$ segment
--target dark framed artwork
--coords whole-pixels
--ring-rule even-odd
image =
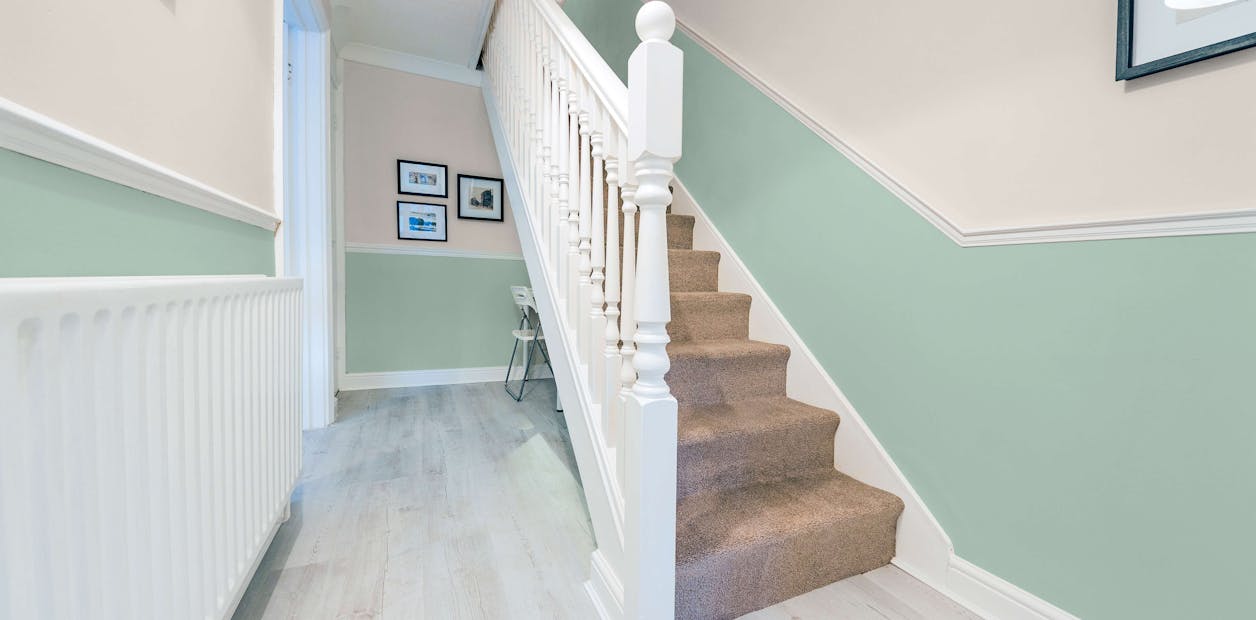
[[[1118,19],[1116,81],[1129,80],[1250,47],[1256,46],[1256,3],[1249,0],[1118,0]]]
[[[397,192],[400,194],[417,195],[444,198],[448,198],[447,185],[447,170],[446,165],[423,162],[404,160],[397,160]]]
[[[398,239],[407,240],[439,241],[443,242],[447,241],[447,217],[445,205],[397,201]]]
[[[501,222],[504,218],[503,201],[503,179],[458,174],[459,198],[458,217],[462,219],[475,219]]]

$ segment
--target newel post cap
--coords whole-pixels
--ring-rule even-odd
[[[635,29],[641,41],[659,40],[668,41],[674,33],[676,23],[674,11],[668,4],[660,0],[653,0],[643,5],[637,14],[635,21]]]

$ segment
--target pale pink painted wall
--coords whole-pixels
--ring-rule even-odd
[[[518,255],[521,251],[507,201],[503,223],[457,219],[457,174],[502,178],[480,88],[353,62],[344,62],[344,128],[345,240],[349,243],[369,243]],[[396,204],[398,200],[446,205],[448,217],[448,242],[405,240],[397,239]],[[396,159],[441,163],[448,167],[448,199],[397,194]]]
[[[156,0],[14,0],[0,3],[0,96],[265,210],[274,212],[274,98],[276,71],[275,46],[280,5],[273,0],[164,1]]]

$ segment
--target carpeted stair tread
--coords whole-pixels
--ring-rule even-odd
[[[668,249],[693,249],[693,231],[696,217],[692,216],[667,213],[666,217]],[[619,229],[619,242],[622,249],[624,234],[624,230],[621,219]],[[635,229],[635,237],[639,243],[640,228],[638,225]]]
[[[743,339],[672,342],[666,347],[672,366],[665,378],[679,404],[683,406],[698,406],[785,396],[786,370],[790,350],[787,346]]]
[[[818,474],[721,491],[694,494],[677,503],[677,619],[730,619],[828,584],[887,564],[894,555],[896,522],[904,507],[900,498],[857,481],[834,470]]]
[[[670,249],[668,253],[670,290],[676,292],[716,291],[718,287],[718,269],[721,253],[713,251],[674,249]]]
[[[799,475],[832,470],[834,462],[834,439],[840,420],[835,412],[783,397],[722,403],[698,407],[683,407],[679,409],[678,466],[678,499],[695,493],[771,482]]]
[[[671,294],[671,320],[667,327],[672,342],[727,339],[747,339],[749,332],[749,315],[751,300],[749,295],[738,293],[714,291],[698,291],[694,292],[675,292]]]

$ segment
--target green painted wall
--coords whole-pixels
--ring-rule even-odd
[[[360,253],[346,253],[346,369],[349,373],[506,366],[513,341],[509,331],[517,327],[519,316],[510,294],[509,286],[530,284],[523,260],[511,260]]]
[[[43,276],[197,275],[228,274],[274,274],[273,232],[0,148],[0,277]]]
[[[685,51],[684,155],[677,174],[868,423],[948,532],[960,556],[1083,618],[1158,619],[1250,617],[1256,605],[1251,558],[1256,556],[1256,448],[1256,236],[1244,234],[961,249],[718,60],[678,33],[673,40]],[[634,0],[568,0],[565,9],[622,76],[634,41]],[[748,167],[773,184],[741,182]]]

